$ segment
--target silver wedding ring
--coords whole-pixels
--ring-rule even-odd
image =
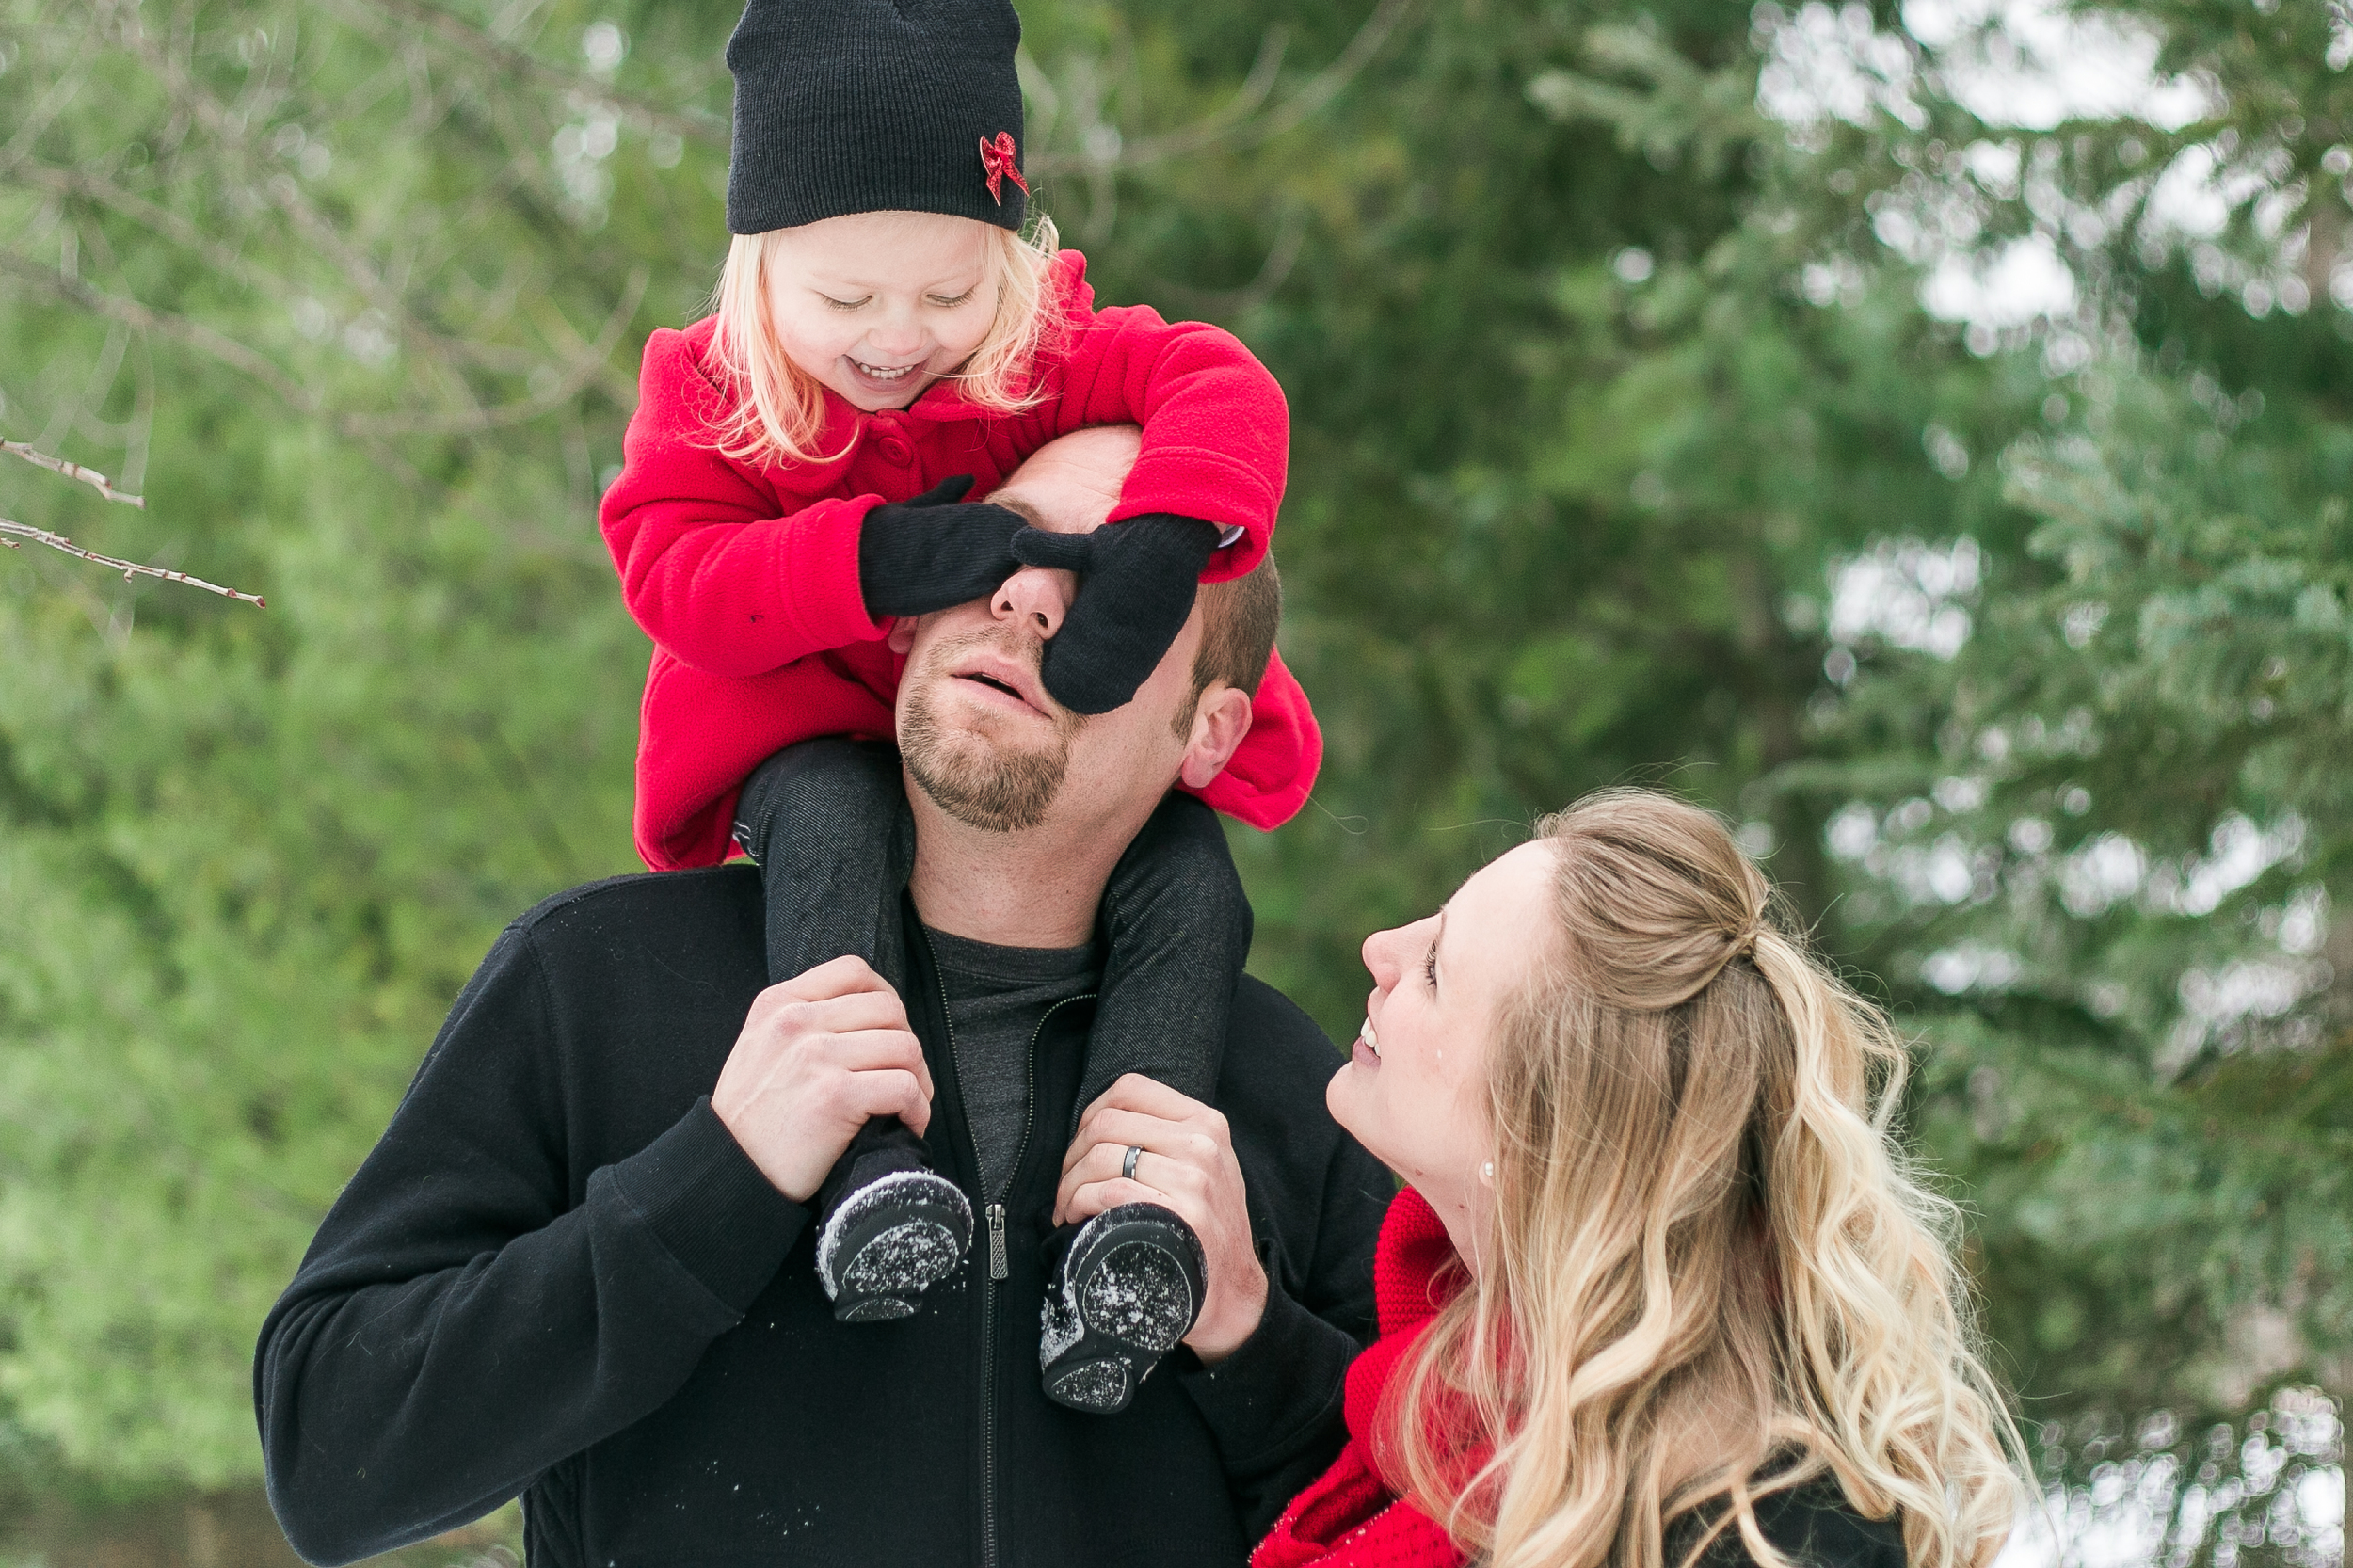
[[[1123,1159],[1121,1173],[1123,1178],[1131,1180],[1135,1178],[1138,1162],[1144,1150],[1139,1146],[1130,1145],[1127,1150]]]

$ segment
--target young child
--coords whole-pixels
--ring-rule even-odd
[[[1133,307],[1095,311],[1080,255],[1058,250],[1047,218],[1025,239],[1017,18],[1005,1],[751,0],[726,54],[737,83],[728,220],[734,236],[711,318],[649,339],[624,463],[600,518],[632,614],[657,645],[643,703],[635,826],[639,852],[655,870],[719,863],[737,841],[763,869],[771,981],[856,952],[904,991],[902,901],[913,846],[898,758],[888,746],[900,664],[885,646],[891,622],[987,596],[1028,560],[1062,564],[1064,551],[1007,509],[975,501],[1053,437],[1092,424],[1140,424],[1143,449],[1041,665],[1048,695],[1076,714],[1103,713],[1130,700],[1191,614],[1196,584],[1246,573],[1264,555],[1285,477],[1288,415],[1274,381],[1227,333]],[[1249,913],[1210,807],[1269,829],[1301,808],[1322,750],[1305,696],[1276,657],[1256,695],[1248,737],[1200,799],[1172,793],[1119,863],[1103,898],[1109,954],[1078,1105],[1132,1070],[1207,1100],[1248,940]],[[1054,1237],[1040,1356],[1048,1394],[1075,1409],[1114,1412],[1197,1317],[1204,1287],[1200,1241],[1172,1210],[1128,1204]],[[843,1322],[897,1319],[966,1254],[971,1204],[895,1117],[864,1128],[819,1192],[818,1277]]]

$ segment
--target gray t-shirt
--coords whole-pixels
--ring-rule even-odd
[[[980,1161],[984,1193],[994,1194],[1004,1187],[1020,1148],[1029,1106],[1031,1041],[1048,1010],[1060,1001],[1096,992],[1100,983],[1104,954],[1094,942],[1068,949],[1011,948],[926,930],[945,992],[963,1106]]]

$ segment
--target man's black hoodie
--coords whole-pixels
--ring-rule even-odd
[[[1314,1023],[1264,984],[1241,983],[1218,1087],[1271,1285],[1267,1314],[1254,1338],[1212,1369],[1177,1350],[1119,1416],[1083,1416],[1044,1399],[1036,1361],[1044,1236],[1071,1123],[1092,1000],[1051,1012],[1033,1041],[1032,1121],[1006,1191],[981,1192],[938,984],[910,914],[908,1010],[936,1080],[931,1144],[941,1170],[965,1187],[982,1224],[966,1265],[896,1324],[838,1325],[813,1274],[811,1213],[773,1189],[711,1111],[708,1096],[764,977],[760,879],[741,866],[600,883],[553,899],[509,927],[461,996],[383,1138],[334,1206],[259,1338],[254,1387],[272,1500],[293,1544],[314,1562],[344,1562],[430,1537],[522,1494],[532,1568],[728,1568],[756,1564],[1201,1564],[1240,1561],[1278,1511],[1338,1449],[1343,1370],[1372,1327],[1370,1257],[1391,1181],[1324,1112],[1321,1091],[1337,1059]],[[1001,1216],[1008,1267],[992,1280],[988,1227]]]

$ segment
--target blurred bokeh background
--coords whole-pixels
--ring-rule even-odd
[[[1229,326],[1281,376],[1294,413],[1284,644],[1331,741],[1316,803],[1278,834],[1232,836],[1259,914],[1254,966],[1346,1039],[1360,1016],[1362,936],[1426,910],[1540,813],[1604,783],[1657,781],[1727,812],[1833,956],[1918,1040],[1907,1120],[1923,1163],[1961,1201],[1997,1363],[2018,1389],[2053,1508],[2013,1543],[2018,1563],[2334,1568],[2344,1560],[2343,1402],[2353,1390],[2353,12],[2346,0],[1194,0],[1183,6],[1026,0],[1029,170],[1101,295]],[[266,611],[24,546],[0,558],[0,1564],[288,1561],[259,1499],[248,1365],[260,1320],[498,928],[551,891],[630,869],[630,765],[645,658],[595,530],[648,329],[699,316],[723,253],[729,0],[0,0],[0,437],[103,472],[145,509],[0,452],[0,518],[267,597]],[[408,1555],[414,1564],[507,1561],[512,1517]]]

